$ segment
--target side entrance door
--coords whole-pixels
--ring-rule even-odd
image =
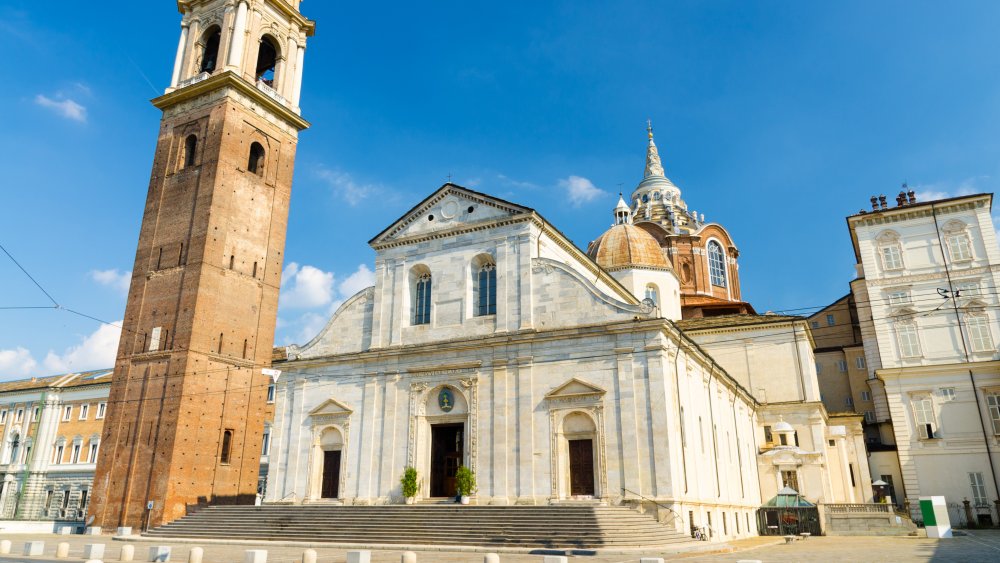
[[[323,472],[321,492],[321,497],[333,499],[339,498],[339,489],[341,458],[341,450],[334,451],[324,451],[324,457]]]
[[[569,440],[570,494],[574,496],[583,495],[593,496],[595,493],[593,459],[593,442],[590,438],[581,440]]]

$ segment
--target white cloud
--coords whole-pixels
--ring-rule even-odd
[[[365,264],[361,264],[355,272],[346,278],[339,284],[338,289],[341,297],[345,299],[350,297],[362,290],[375,284],[375,280],[374,273]]]
[[[293,343],[304,344],[316,336],[346,299],[375,283],[374,274],[366,264],[360,264],[354,272],[342,279],[338,278],[331,272],[326,272],[313,266],[292,262],[287,265],[282,277],[282,288],[279,302],[283,313],[278,319],[277,325],[278,335],[276,340],[286,345]],[[308,309],[290,317],[286,315],[288,309]]]
[[[282,275],[282,288],[279,302],[282,307],[307,309],[327,305],[333,299],[334,274],[309,265],[301,266],[297,263],[293,262],[287,265]]]
[[[382,187],[374,184],[366,184],[355,181],[351,175],[345,172],[322,168],[318,170],[317,175],[330,186],[335,194],[343,199],[351,206],[356,206],[365,200],[375,195],[385,191]]]
[[[74,372],[113,367],[115,362],[121,331],[121,320],[111,324],[102,324],[96,331],[85,337],[80,344],[68,348],[61,354],[57,354],[53,351],[49,351],[43,363],[48,374]]]
[[[916,193],[918,203],[963,196],[992,191],[992,188],[981,186],[991,178],[986,175],[981,175],[967,178],[960,181],[944,181],[927,184],[919,184],[908,187]],[[890,207],[894,205],[895,194],[886,194]]]
[[[567,195],[572,205],[576,207],[607,195],[607,193],[597,187],[588,179],[583,177],[572,175],[565,179],[559,180],[558,185],[566,190]]]
[[[87,111],[85,107],[73,100],[68,98],[62,99],[56,99],[50,98],[42,94],[38,94],[35,98],[35,103],[40,106],[51,110],[63,117],[72,120],[83,123],[87,121]]]
[[[114,289],[124,295],[128,293],[132,273],[131,271],[121,272],[117,269],[111,269],[107,270],[94,270],[90,272],[91,279],[100,284]]]
[[[6,380],[26,377],[36,374],[37,363],[28,349],[21,347],[16,348],[0,350],[0,380]]]

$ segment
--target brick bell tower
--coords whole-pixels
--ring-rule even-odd
[[[306,39],[314,34],[315,24],[299,13],[300,0],[180,0],[181,32],[170,88],[152,103],[163,111],[114,374],[89,514],[93,525],[105,528],[157,526],[177,519],[198,504],[253,503],[257,487],[268,379],[260,370],[270,366],[297,137],[309,124],[300,116],[299,104]]]

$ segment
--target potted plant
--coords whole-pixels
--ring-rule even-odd
[[[473,494],[477,491],[476,481],[474,472],[469,468],[463,465],[459,467],[456,473],[456,488],[459,495],[461,504],[465,505],[469,504],[469,496]]]
[[[406,504],[414,504],[416,495],[419,487],[418,478],[418,471],[413,467],[409,466],[404,469],[403,477],[401,477],[400,482],[402,491]]]

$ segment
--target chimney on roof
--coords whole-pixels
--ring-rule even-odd
[[[878,209],[878,200],[877,196],[872,195],[870,199],[871,205],[871,207],[873,211],[877,211]]]
[[[912,190],[907,191],[908,201],[909,204],[913,204],[917,203],[916,193]]]
[[[897,196],[897,206],[903,206],[907,205],[907,197],[905,191],[900,191],[898,195]]]
[[[880,208],[883,210],[887,209],[887,199],[885,195],[884,194],[879,196],[879,198]]]

